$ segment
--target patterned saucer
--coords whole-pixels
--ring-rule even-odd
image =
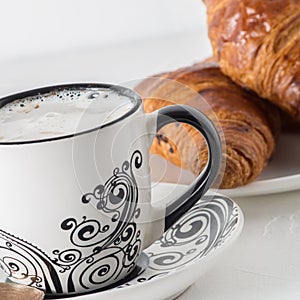
[[[126,283],[117,287],[102,292],[98,292],[76,297],[68,297],[67,300],[108,300],[112,299],[117,300],[149,300],[153,300],[172,299],[183,291],[192,284],[212,266],[223,251],[237,239],[243,227],[243,215],[239,207],[229,198],[219,194],[211,194],[200,199],[196,205],[165,233],[161,239],[157,241],[144,251],[147,255],[149,259],[149,264],[144,272]],[[158,189],[164,189],[164,184],[159,184]]]
[[[70,300],[141,300],[153,300],[172,299],[181,293],[198,279],[215,263],[222,258],[222,253],[238,238],[243,226],[243,215],[239,207],[228,197],[218,194],[209,194],[198,201],[198,203],[164,234],[161,239],[157,241],[144,251],[148,258],[144,256],[142,260],[142,267],[145,271],[132,278],[124,284],[104,291],[92,293],[80,296],[70,296],[63,299]],[[160,183],[154,189],[154,198],[164,198],[172,188],[174,193],[182,193],[186,186]],[[1,276],[0,281],[7,279]]]

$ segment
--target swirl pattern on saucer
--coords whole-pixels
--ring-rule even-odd
[[[210,195],[204,197],[187,213],[164,234],[162,238],[153,244],[146,252],[149,258],[149,265],[145,272],[136,278],[118,288],[122,288],[163,277],[179,270],[209,255],[213,255],[214,251],[222,246],[235,233],[241,222],[239,219],[241,215],[238,207],[233,201],[226,197],[221,195]]]
[[[96,206],[100,213],[104,213],[109,221],[106,225],[97,220],[83,216],[81,220],[71,217],[67,218],[61,222],[60,227],[63,232],[68,232],[70,248],[62,250],[54,249],[51,254],[47,254],[40,249],[30,243],[0,229],[0,266],[6,273],[11,281],[43,289],[49,294],[79,293],[83,290],[99,289],[111,281],[113,282],[131,272],[141,251],[140,231],[135,221],[140,215],[140,208],[138,208],[138,189],[134,174],[134,170],[142,166],[142,155],[140,151],[136,150],[129,161],[125,161],[121,168],[115,168],[112,175],[104,185],[100,184],[90,193],[84,194],[81,200],[84,206],[89,203]],[[77,290],[80,285],[80,291]]]

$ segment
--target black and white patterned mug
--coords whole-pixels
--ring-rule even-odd
[[[144,113],[140,96],[132,90],[118,86],[103,84],[69,84],[36,89],[5,97],[0,100],[0,124],[1,131],[0,149],[1,207],[0,230],[0,265],[11,281],[42,289],[49,295],[61,296],[83,294],[116,283],[132,272],[143,249],[155,241],[207,191],[218,174],[221,161],[221,142],[216,129],[206,116],[190,107],[176,105],[164,108],[149,114]],[[184,122],[193,126],[205,137],[209,151],[207,166],[190,187],[186,193],[165,207],[152,206],[149,161],[149,149],[154,133],[170,122]]]

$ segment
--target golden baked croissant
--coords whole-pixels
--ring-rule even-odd
[[[215,58],[219,60],[221,70],[237,83],[253,90],[260,96],[268,99],[300,121],[300,0],[204,0],[207,7],[209,34],[213,49]]]
[[[255,179],[264,168],[275,148],[275,140],[279,131],[280,125],[279,111],[275,106],[252,93],[248,93],[220,72],[218,64],[205,62],[171,72],[162,74],[144,80],[135,89],[143,98],[145,111],[150,112],[167,105],[178,103],[192,106],[204,112],[214,122],[218,121],[221,126],[226,143],[226,150],[223,155],[226,161],[226,167],[220,188],[234,188],[245,184]],[[194,128],[186,124],[172,123],[161,129],[154,140],[151,150],[155,153],[159,154],[177,165],[190,170],[195,174],[199,174],[206,163],[208,152],[204,139]],[[212,109],[207,109],[206,102]],[[193,92],[188,93],[187,89]]]

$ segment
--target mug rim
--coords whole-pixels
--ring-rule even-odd
[[[0,109],[7,104],[13,101],[18,100],[37,95],[42,94],[48,93],[52,91],[58,91],[66,89],[66,90],[74,88],[101,88],[114,91],[129,98],[133,105],[128,112],[125,113],[109,122],[103,124],[86,130],[49,138],[41,138],[33,140],[15,141],[1,142],[0,140],[0,145],[15,145],[34,144],[55,141],[74,137],[85,134],[105,128],[115,124],[125,119],[129,116],[136,112],[141,105],[142,101],[140,95],[133,90],[129,88],[123,86],[107,83],[67,83],[65,84],[51,85],[28,90],[16,93],[0,98]]]

